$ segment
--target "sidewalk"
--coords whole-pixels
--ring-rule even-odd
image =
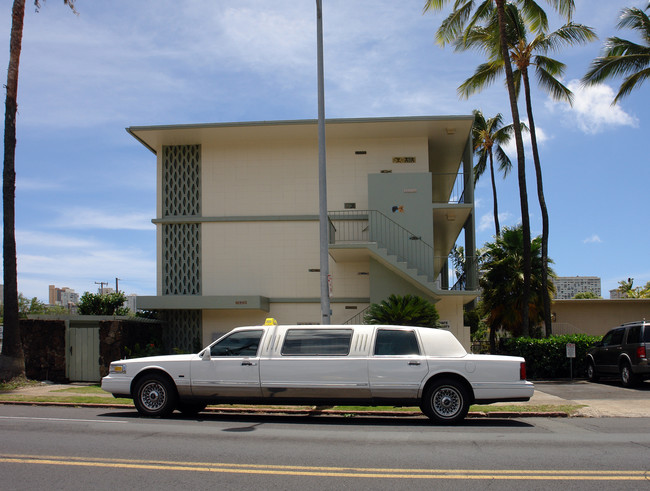
[[[553,411],[553,406],[563,406],[580,405],[584,406],[573,417],[650,417],[650,391],[644,390],[636,393],[622,392],[631,390],[597,384],[590,384],[584,381],[571,382],[536,382],[534,394],[530,401],[511,403],[494,403],[492,407],[507,406],[529,406],[528,411],[514,411],[490,413],[470,413],[469,417],[530,417],[534,416],[563,417],[569,416],[561,411]],[[4,392],[0,395],[19,395],[25,397],[68,397],[76,395],[64,389],[85,387],[93,384],[74,383],[72,384],[43,384]],[[222,408],[207,409],[211,411],[229,412],[278,412],[296,414],[349,414],[351,411],[335,411],[327,409],[275,409],[247,407],[241,410],[230,407],[226,409]],[[63,404],[75,406],[115,407],[111,393],[94,393],[93,396],[102,398],[102,402],[98,404],[63,403],[23,402],[0,402],[0,404]],[[408,414],[386,411],[372,411],[364,412],[365,415],[398,415],[407,416]],[[529,412],[532,406],[547,406],[545,413]],[[635,396],[634,400],[610,397],[610,393]],[[551,394],[551,392],[570,392],[570,396],[560,396]],[[130,407],[122,404],[117,407]]]

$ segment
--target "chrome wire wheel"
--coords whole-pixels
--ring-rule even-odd
[[[139,395],[140,401],[145,408],[150,411],[155,412],[160,410],[160,408],[164,406],[168,397],[166,387],[158,381],[149,381],[141,387]]]
[[[468,412],[470,404],[472,399],[470,391],[462,380],[457,380],[449,378],[444,378],[431,382],[426,389],[420,406],[423,413],[436,423],[446,425],[456,424],[464,419]]]
[[[463,395],[453,386],[441,386],[433,393],[432,400],[432,406],[435,412],[440,418],[451,419],[458,415],[463,406]]]
[[[158,373],[150,373],[143,376],[136,382],[133,393],[133,398],[136,408],[141,415],[149,417],[168,417],[174,410],[178,398],[174,384],[166,375]]]

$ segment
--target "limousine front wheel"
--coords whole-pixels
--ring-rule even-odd
[[[173,411],[176,405],[176,393],[172,383],[163,375],[154,373],[142,376],[137,382],[135,388],[133,400],[137,410],[141,415],[152,417],[165,417],[170,415]]]
[[[470,402],[467,390],[461,383],[451,379],[442,379],[435,382],[428,387],[425,392],[422,400],[421,409],[423,413],[438,424],[454,424],[464,419],[469,409]]]

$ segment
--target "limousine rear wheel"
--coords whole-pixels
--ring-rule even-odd
[[[423,413],[438,424],[454,424],[464,419],[468,412],[470,403],[467,389],[459,382],[452,379],[440,379],[429,386],[426,390],[423,397],[421,407]]]
[[[145,375],[137,381],[135,388],[133,400],[137,410],[140,414],[150,417],[167,417],[173,412],[176,405],[177,395],[174,387],[167,377],[154,373]]]

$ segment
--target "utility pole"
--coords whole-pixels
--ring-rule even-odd
[[[120,279],[116,277],[115,280],[115,292],[118,293],[119,293],[119,283],[118,283]]]
[[[104,294],[104,285],[108,285],[108,282],[103,282],[99,281],[101,282],[96,282],[94,283],[100,285],[99,294],[102,295]]]
[[[320,281],[322,324],[329,325],[331,314],[329,292],[329,267],[328,250],[329,246],[328,233],[327,198],[326,171],[325,126],[324,93],[323,43],[322,10],[322,0],[316,0],[317,14],[317,61],[318,83],[318,133],[319,155],[319,215],[320,249]]]

